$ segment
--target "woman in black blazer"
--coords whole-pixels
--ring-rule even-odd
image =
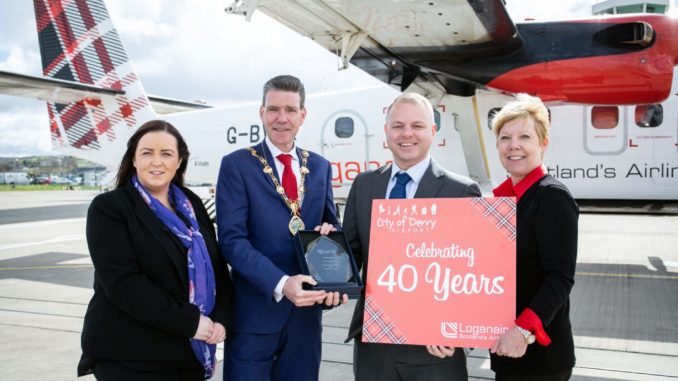
[[[548,144],[549,118],[548,111],[539,98],[520,93],[517,100],[506,105],[493,119],[493,130],[496,136],[500,160],[510,177],[493,191],[495,196],[517,197],[517,274],[516,326],[508,331],[496,341],[491,349],[491,367],[496,373],[495,380],[548,381],[569,380],[575,363],[574,346],[569,314],[569,295],[574,283],[577,249],[578,227],[578,208],[573,198],[565,186],[548,174],[542,162]]]
[[[182,184],[189,154],[185,141],[173,126],[163,121],[150,121],[141,126],[130,138],[118,174],[117,189],[95,197],[89,209],[86,232],[88,245],[95,269],[94,292],[85,316],[81,341],[83,353],[78,369],[78,376],[92,373],[100,380],[202,380],[212,376],[216,362],[214,355],[216,344],[225,340],[229,325],[232,306],[231,281],[227,266],[218,253],[214,227],[200,199]]]

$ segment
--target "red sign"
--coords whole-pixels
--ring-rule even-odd
[[[495,340],[514,325],[515,313],[516,215],[514,198],[455,198],[451,199],[401,199],[373,201],[363,334],[363,342],[490,348]]]

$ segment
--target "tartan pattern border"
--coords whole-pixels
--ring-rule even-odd
[[[471,202],[483,215],[486,218],[493,222],[497,230],[501,231],[512,241],[516,241],[516,203],[514,199],[509,197],[479,198],[473,198]]]
[[[383,310],[379,307],[371,296],[366,298],[365,305],[365,311],[363,327],[363,341],[368,342],[380,343],[403,344],[407,342],[406,338],[393,322],[384,314]]]
[[[102,0],[34,0],[43,67],[43,74],[48,77],[112,88],[126,92],[115,97],[116,104],[105,105],[100,102],[92,102],[87,100],[65,104],[48,103],[52,142],[57,145],[66,145],[77,149],[100,150],[103,137],[110,142],[116,140],[115,126],[131,128],[137,124],[137,112],[150,107],[147,97],[137,95],[136,88],[141,89],[138,78],[130,71],[129,60],[118,34],[114,28],[107,10]]]

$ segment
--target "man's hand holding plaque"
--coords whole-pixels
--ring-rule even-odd
[[[341,303],[347,303],[349,298],[357,298],[362,288],[362,283],[344,233],[338,231],[330,225],[323,224],[323,226],[318,226],[315,231],[299,231],[295,237],[295,242],[300,266],[303,273],[312,277],[317,282],[314,286],[310,283],[304,283],[305,287],[311,286],[313,290],[323,290],[329,293],[324,303],[329,306],[340,304],[340,294],[344,294]]]

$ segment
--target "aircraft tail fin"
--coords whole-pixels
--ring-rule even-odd
[[[95,159],[94,161],[111,166],[116,165],[119,159],[119,153],[130,135],[140,124],[156,117],[139,79],[133,70],[130,60],[102,0],[34,0],[34,4],[44,76],[121,90],[120,94],[93,99],[88,98],[66,104],[48,103],[51,135],[53,146],[59,151],[76,156]],[[106,153],[115,153],[115,157],[107,157]]]

